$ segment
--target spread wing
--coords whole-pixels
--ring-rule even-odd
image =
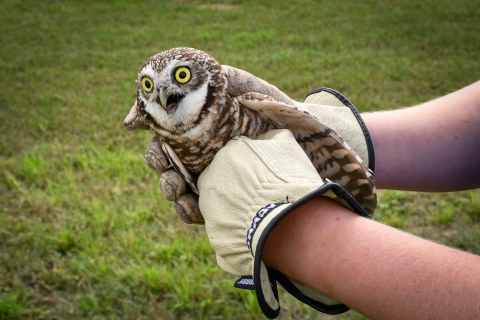
[[[274,125],[275,127],[292,131],[298,143],[302,147],[322,178],[338,183],[350,193],[369,214],[373,214],[376,207],[376,192],[372,173],[351,147],[334,131],[325,125],[318,119],[301,108],[301,104],[293,105],[287,104],[267,95],[255,92],[249,92],[236,97],[240,104],[257,112],[263,120]]]

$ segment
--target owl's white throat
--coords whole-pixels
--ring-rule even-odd
[[[177,95],[173,94],[162,96],[162,94],[149,100],[146,102],[145,111],[152,116],[158,126],[168,130],[173,131],[178,130],[179,126],[188,126],[196,121],[206,101],[208,88],[208,83],[206,82],[198,89],[192,92],[188,92],[184,95]]]

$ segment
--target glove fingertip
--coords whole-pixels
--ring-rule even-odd
[[[147,146],[147,149],[144,158],[145,163],[148,167],[157,172],[161,173],[165,171],[169,168],[170,164],[169,160],[166,157],[161,147],[161,143],[155,135],[150,141]]]
[[[175,203],[174,206],[175,211],[182,221],[188,224],[205,224],[205,222],[202,215],[201,215],[198,203],[198,197],[195,195],[190,193],[182,195]]]
[[[170,201],[174,201],[187,191],[187,187],[186,183],[182,177],[178,173],[173,170],[167,170],[161,175],[159,182],[160,189],[166,200]]]

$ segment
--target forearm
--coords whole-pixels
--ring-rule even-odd
[[[356,215],[328,199],[322,198],[302,206],[282,221],[269,236],[264,253],[264,261],[267,265],[334,297],[354,309],[371,318],[395,319],[420,318],[480,318],[480,277],[480,257],[439,245]]]
[[[424,191],[453,191],[480,187],[480,81],[469,86],[445,96],[414,107],[396,110],[362,114],[373,141],[376,161],[375,177],[378,188]]]

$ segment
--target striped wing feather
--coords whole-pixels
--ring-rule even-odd
[[[238,102],[244,106],[257,112],[263,120],[281,129],[289,129],[294,135],[298,143],[303,149],[322,178],[338,183],[346,189],[362,206],[369,214],[373,214],[376,207],[376,193],[372,173],[360,158],[337,133],[322,123],[319,119],[302,109],[300,105],[293,106],[276,100],[270,96],[258,93],[250,92],[237,97]]]

